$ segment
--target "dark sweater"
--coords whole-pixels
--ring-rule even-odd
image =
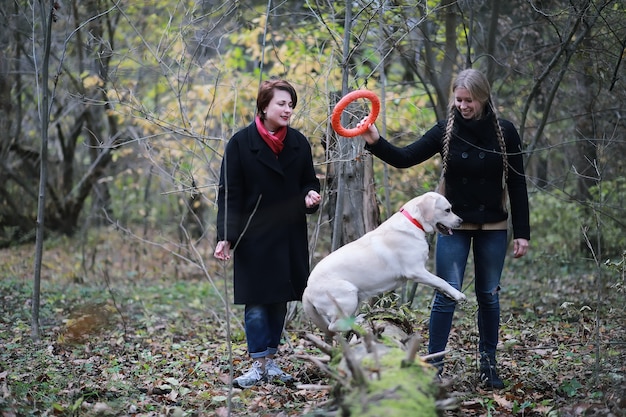
[[[502,175],[503,163],[500,148],[494,128],[492,113],[479,120],[466,120],[456,112],[453,134],[450,142],[447,166],[445,174],[445,194],[452,205],[452,210],[467,223],[483,224],[499,222],[507,219],[508,213],[502,205],[503,197]],[[510,202],[514,238],[530,239],[529,208],[520,137],[514,125],[510,121],[499,119],[506,143],[508,167],[507,189]],[[423,162],[442,151],[446,120],[439,122],[423,135],[420,139],[405,147],[397,147],[382,138],[374,145],[366,145],[366,149],[379,158],[397,168],[407,168]]]

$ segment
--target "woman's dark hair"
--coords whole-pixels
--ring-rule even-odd
[[[280,79],[276,79],[272,80],[266,80],[261,83],[257,97],[257,114],[260,116],[261,120],[265,120],[265,115],[263,111],[269,104],[274,96],[274,92],[276,89],[285,91],[290,94],[292,102],[292,108],[295,108],[297,103],[297,95],[293,86],[287,81]]]

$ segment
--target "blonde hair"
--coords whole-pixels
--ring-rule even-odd
[[[442,173],[441,175],[442,181],[447,168],[449,146],[454,126],[455,114],[456,107],[455,102],[454,93],[457,88],[463,88],[467,90],[472,98],[481,104],[480,112],[476,116],[477,120],[483,117],[487,106],[492,110],[494,127],[502,155],[503,165],[503,190],[508,179],[508,164],[505,139],[491,98],[491,87],[485,75],[480,71],[473,69],[467,69],[460,72],[453,83],[451,98],[448,105],[448,115],[446,127],[444,135],[442,151]]]

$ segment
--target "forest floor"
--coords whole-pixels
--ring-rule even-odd
[[[240,306],[231,305],[229,269],[213,261],[209,244],[203,243],[186,252],[173,243],[148,243],[110,231],[85,244],[64,239],[46,243],[41,280],[40,320],[41,342],[33,343],[31,333],[34,251],[31,245],[0,252],[0,415],[4,417],[37,415],[88,416],[94,415],[170,416],[313,416],[334,415],[330,403],[333,382],[309,358],[323,355],[307,338],[307,333],[320,334],[303,319],[298,307],[286,330],[286,339],[277,362],[299,382],[290,386],[267,383],[247,390],[232,389],[228,382],[248,367]],[[477,378],[475,306],[471,285],[464,289],[470,301],[457,311],[444,376],[449,394],[459,399],[458,408],[440,413],[444,416],[626,416],[626,288],[622,263],[595,266],[566,264],[544,256],[526,260],[507,261],[507,272],[502,282],[502,318],[499,368],[507,388],[493,392],[482,389]],[[428,307],[433,291],[420,286],[410,312],[414,330],[427,340]],[[418,354],[426,354],[425,341]],[[190,259],[204,260],[206,266]]]

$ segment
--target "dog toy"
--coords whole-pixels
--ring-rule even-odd
[[[376,94],[369,90],[360,89],[351,92],[345,95],[334,107],[331,117],[331,126],[336,133],[344,137],[354,137],[360,135],[365,132],[368,128],[376,119],[380,110],[380,102]],[[346,106],[356,100],[363,98],[367,99],[372,103],[372,108],[364,124],[357,128],[346,129],[341,124],[341,116]]]

